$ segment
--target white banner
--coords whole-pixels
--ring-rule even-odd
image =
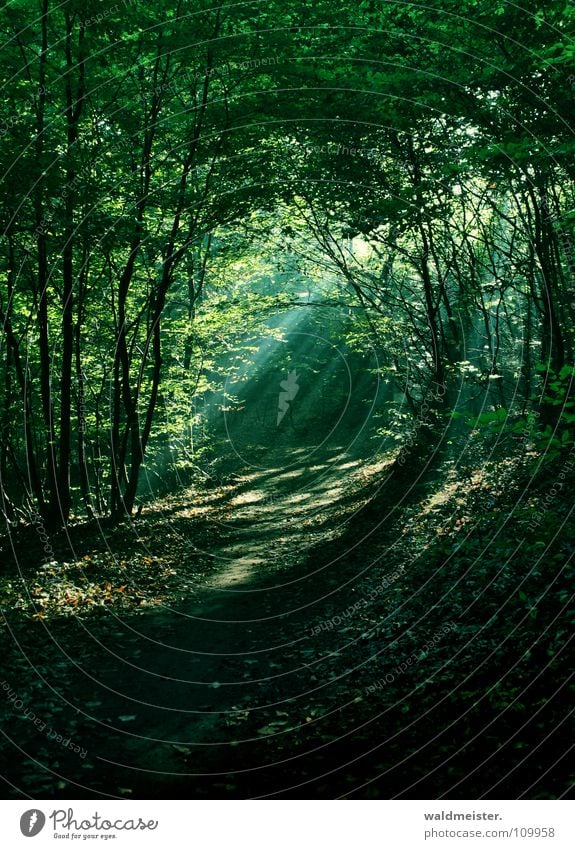
[[[79,845],[138,847],[225,849],[348,849],[352,847],[396,848],[489,846],[528,847],[535,849],[572,849],[575,845],[574,804],[566,801],[433,801],[226,801],[94,801],[62,802],[0,801],[0,830],[3,846]]]

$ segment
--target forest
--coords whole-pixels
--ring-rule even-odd
[[[347,0],[214,0],[5,0],[0,13],[0,778],[5,799],[309,799],[564,799],[574,790],[568,737],[573,708],[575,409],[575,4],[569,0]]]

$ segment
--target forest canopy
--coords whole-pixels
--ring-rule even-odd
[[[526,4],[439,0],[425,9],[405,3],[240,3],[217,6],[188,2],[18,2],[3,6],[0,117],[1,219],[0,296],[3,401],[0,447],[2,509],[9,524],[38,513],[51,528],[67,524],[71,517],[131,515],[143,498],[142,472],[181,479],[200,466],[207,475],[217,451],[217,424],[228,402],[217,394],[234,369],[228,353],[245,333],[282,334],[271,318],[304,307],[300,290],[308,291],[319,321],[338,328],[353,313],[345,344],[377,372],[383,387],[380,436],[391,432],[399,396],[405,429],[431,399],[434,415],[473,416],[469,429],[514,428],[552,452],[571,442],[575,414],[571,392],[575,323],[574,268],[574,145],[571,125],[574,84],[573,3],[531,1]]]

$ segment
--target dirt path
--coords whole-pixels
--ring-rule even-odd
[[[337,448],[318,457],[299,448],[264,470],[252,470],[236,479],[231,499],[214,509],[209,498],[195,507],[206,508],[217,527],[217,544],[194,554],[212,561],[191,595],[187,590],[179,603],[170,608],[94,621],[78,619],[51,631],[57,642],[49,648],[44,664],[48,686],[39,686],[32,707],[38,716],[46,716],[87,754],[80,756],[32,731],[32,723],[22,723],[24,749],[49,765],[52,776],[32,762],[17,777],[33,796],[85,797],[91,795],[200,795],[234,790],[238,769],[248,769],[252,777],[261,771],[262,746],[282,734],[314,720],[313,693],[319,681],[314,669],[318,648],[309,635],[339,579],[325,562],[317,570],[308,553],[335,542],[361,503],[360,492],[370,476],[381,473],[381,463],[370,466]],[[166,532],[185,518],[187,506],[181,503],[165,521]],[[194,555],[186,541],[186,557]]]
[[[566,667],[558,649],[563,638],[556,625],[572,590],[572,571],[564,570],[538,603],[537,617],[527,607],[540,591],[542,578],[535,573],[529,586],[517,554],[517,539],[524,535],[525,519],[520,516],[505,530],[517,494],[502,492],[503,506],[490,507],[493,491],[501,489],[501,474],[472,485],[454,478],[450,465],[439,468],[419,462],[393,467],[336,450],[321,457],[296,450],[264,469],[253,468],[223,486],[157,502],[132,526],[110,530],[108,542],[127,563],[121,580],[144,575],[154,557],[161,562],[159,592],[166,588],[162,570],[173,573],[168,595],[129,596],[129,606],[102,606],[84,614],[31,619],[25,610],[15,610],[3,643],[11,664],[5,675],[15,695],[0,702],[5,737],[0,742],[0,772],[9,798],[61,799],[109,797],[198,799],[205,798],[514,798],[519,786],[529,798],[560,798],[572,779],[563,765]],[[572,550],[572,527],[568,524],[552,555],[559,559]],[[483,543],[500,515],[503,523],[492,552]],[[107,560],[94,553],[92,538],[87,571],[106,568]],[[538,671],[524,697],[526,666]],[[527,728],[526,704],[537,707]],[[518,579],[525,599],[515,596]],[[87,528],[78,528],[86,544]]]

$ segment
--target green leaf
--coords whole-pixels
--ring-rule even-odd
[[[494,411],[489,411],[481,414],[478,419],[478,424],[499,424],[505,422],[507,415],[507,410],[502,407]]]

